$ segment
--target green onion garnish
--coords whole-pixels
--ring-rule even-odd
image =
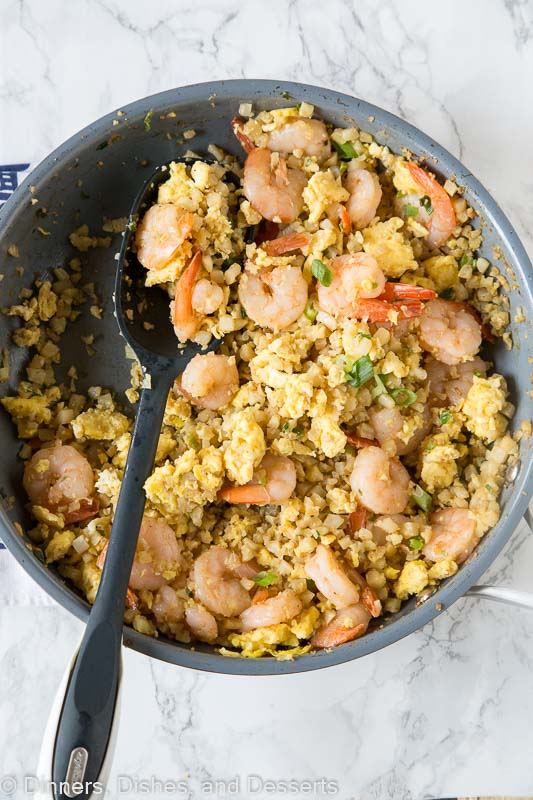
[[[311,301],[308,301],[305,308],[304,313],[305,317],[311,321],[312,323],[316,319],[317,315],[318,312],[314,309],[312,304]]]
[[[416,393],[408,389],[404,388],[389,389],[389,393],[393,398],[397,406],[403,407],[411,405],[416,402],[418,398]]]
[[[334,149],[337,153],[341,160],[347,161],[358,157],[359,154],[356,152],[352,144],[349,142],[342,144],[332,139],[331,141]]]
[[[420,509],[427,513],[430,509],[432,505],[432,499],[431,495],[424,491],[421,487],[417,485],[412,493],[411,498]]]
[[[443,409],[445,410],[441,411],[438,420],[438,425],[440,426],[444,425],[448,423],[452,420],[453,416],[450,410],[448,409]]]
[[[461,257],[459,264],[461,268],[462,267],[466,265],[474,263],[473,262],[473,257],[472,255],[468,253],[464,253]]]
[[[405,203],[403,207],[403,212],[405,217],[416,217],[418,214],[419,209],[415,206],[414,205],[409,203]]]
[[[452,287],[450,287],[445,289],[438,293],[440,298],[447,300],[452,300],[454,297],[454,291]]]
[[[323,262],[318,259],[314,259],[312,262],[312,274],[320,283],[326,287],[330,286],[332,282],[333,276],[331,271]]]
[[[420,198],[420,204],[428,214],[432,214],[433,213],[433,209],[430,198],[426,195],[424,195],[424,196]]]
[[[257,585],[262,587],[266,587],[270,586],[274,584],[279,581],[279,576],[271,572],[265,571],[261,571],[254,576],[253,580]]]
[[[153,115],[153,110],[149,110],[145,116],[144,119],[144,127],[146,132],[150,131],[151,127],[151,123]]]
[[[421,550],[424,546],[425,543],[423,538],[421,537],[413,537],[409,539],[409,547],[413,550],[417,550],[415,551]]]
[[[348,367],[345,368],[345,372],[346,382],[353,388],[358,388],[371,379],[374,375],[374,370],[372,362],[368,355],[363,355]]]

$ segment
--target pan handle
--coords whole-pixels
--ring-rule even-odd
[[[533,609],[533,593],[531,593],[504,587],[489,585],[480,585],[472,587],[467,591],[465,596],[482,598],[491,600],[505,604],[523,608]]]

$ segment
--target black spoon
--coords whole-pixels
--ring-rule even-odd
[[[84,800],[97,793],[104,780],[112,753],[110,741],[116,711],[121,672],[121,650],[125,599],[145,504],[144,484],[152,469],[168,393],[175,379],[197,353],[215,351],[223,340],[214,338],[206,349],[191,343],[179,347],[169,319],[169,297],[158,288],[144,288],[145,271],[130,248],[134,229],[142,213],[156,201],[158,185],[169,178],[168,166],[163,166],[147,181],[134,201],[118,259],[114,297],[116,318],[122,335],[141,363],[148,387],[141,390],[133,432],[100,584],[79,649],[68,677],[56,727],[50,722],[51,771],[54,800],[76,797]],[[190,165],[200,159],[173,159]],[[138,302],[143,302],[142,314],[137,313]]]

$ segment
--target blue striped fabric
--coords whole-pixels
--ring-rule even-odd
[[[29,169],[29,163],[21,163],[17,164],[10,164],[0,165],[0,208],[19,185],[19,177]],[[4,544],[0,541],[0,550],[6,549]]]

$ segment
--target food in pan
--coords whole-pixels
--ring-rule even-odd
[[[486,344],[500,337],[511,347],[505,277],[479,254],[483,233],[457,184],[435,178],[431,162],[420,166],[408,152],[398,156],[357,127],[331,128],[305,104],[257,113],[246,103],[233,123],[245,166],[213,145],[217,162],[173,163],[154,203],[136,223],[136,256],[146,270],[146,284],[167,293],[178,348],[190,339],[206,347],[213,337],[225,337],[217,353],[198,354],[176,380],[168,401],[153,472],[145,484],[147,503],[126,603],[125,619],[142,633],[213,644],[227,655],[292,657],[311,649],[335,647],[365,634],[412,597],[427,599],[443,579],[453,575],[500,516],[498,495],[518,456],[517,435],[507,432],[513,413],[504,377],[494,372]],[[130,440],[131,421],[109,389],[93,386],[85,396],[77,392],[74,368],[69,385],[55,386],[53,366],[60,358],[60,336],[87,296],[77,258],[7,311],[23,318],[13,342],[35,351],[16,395],[2,400],[23,438],[24,484],[35,526],[29,533],[51,563],[92,602],[96,594]],[[137,400],[140,377],[134,363],[130,402]]]

